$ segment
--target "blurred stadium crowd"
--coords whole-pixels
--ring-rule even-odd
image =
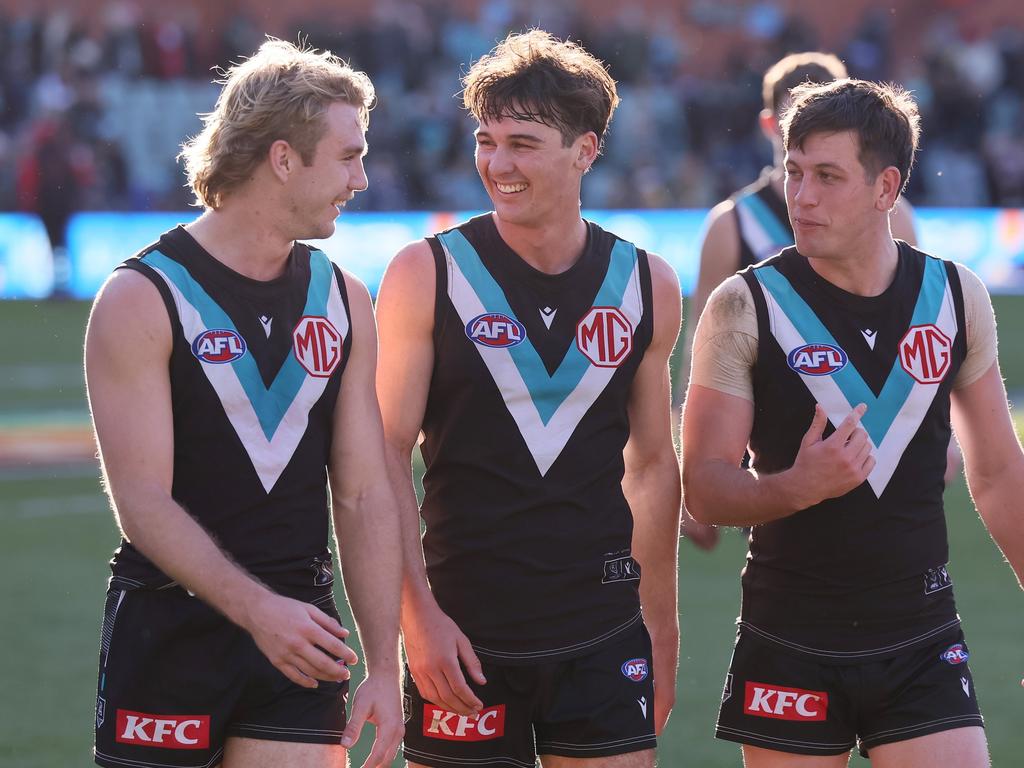
[[[190,199],[173,156],[182,138],[200,127],[195,113],[210,109],[216,93],[209,71],[253,52],[267,32],[293,41],[301,32],[312,45],[333,50],[372,75],[380,103],[370,122],[370,190],[358,199],[360,210],[429,209],[469,210],[487,207],[472,164],[470,126],[455,95],[459,73],[509,31],[537,25],[580,41],[606,62],[619,84],[624,107],[615,115],[605,154],[586,183],[584,205],[593,208],[706,207],[753,179],[771,156],[756,127],[763,68],[787,52],[826,46],[821,29],[798,12],[800,3],[766,0],[623,3],[610,15],[596,16],[588,3],[537,3],[500,0],[455,3],[378,0],[355,14],[317,1],[290,5],[290,20],[266,24],[247,2],[233,2],[230,13],[211,30],[190,2],[150,4],[144,0],[97,0],[61,8],[0,3],[0,210],[38,211],[56,228],[71,210],[184,209]],[[906,37],[906,16],[922,3],[904,2],[902,35],[892,21],[899,0],[883,5],[860,1],[857,20],[831,45],[857,77],[900,81],[915,92],[924,116],[924,149],[908,195],[916,205],[1024,206],[1024,23],[978,22],[977,3],[948,0],[927,3],[930,12],[915,17],[913,40]],[[1006,18],[1022,17],[1017,2],[1006,2]]]

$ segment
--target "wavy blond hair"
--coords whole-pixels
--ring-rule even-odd
[[[179,158],[183,160],[189,184],[196,196],[196,204],[216,209],[223,203],[224,196],[248,178],[265,157],[271,145],[278,140],[285,140],[299,152],[304,164],[311,164],[317,143],[325,131],[324,115],[332,103],[341,102],[357,106],[362,124],[366,128],[375,97],[374,87],[366,74],[351,68],[346,62],[327,51],[319,51],[269,37],[252,57],[230,67],[219,82],[224,86],[211,113],[202,115],[204,127],[200,134],[183,143]]]

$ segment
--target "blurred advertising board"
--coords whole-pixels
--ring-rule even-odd
[[[916,210],[921,250],[965,263],[984,279],[992,292],[1024,294],[1024,209],[920,208]],[[75,298],[90,299],[116,265],[156,240],[161,232],[194,219],[196,212],[175,213],[79,213],[72,218],[67,232],[68,276],[65,293]],[[327,240],[313,242],[333,260],[362,279],[375,294],[388,260],[405,244],[450,227],[476,212],[348,212],[339,218],[336,233]],[[593,210],[584,214],[605,228],[665,258],[678,271],[684,295],[693,291],[699,260],[699,248],[706,211],[699,210]],[[20,214],[0,214],[0,298],[40,298],[49,296],[56,284],[47,236],[37,217]]]
[[[0,298],[45,298],[51,294],[55,283],[53,255],[47,233],[40,219],[34,215],[15,213],[0,213]]]

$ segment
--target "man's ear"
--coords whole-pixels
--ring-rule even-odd
[[[283,183],[288,179],[298,159],[296,154],[287,141],[280,139],[273,142],[268,150],[267,157],[271,171],[276,178]]]

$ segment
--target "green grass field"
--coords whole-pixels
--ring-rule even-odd
[[[101,493],[95,465],[84,461],[57,463],[45,460],[45,445],[42,457],[14,462],[0,453],[0,592],[5,618],[0,624],[0,677],[5,691],[0,699],[0,766],[7,768],[60,768],[89,765],[99,628],[108,559],[118,537]],[[1024,598],[971,508],[962,480],[948,491],[947,504],[951,544],[951,567],[971,651],[971,665],[986,717],[995,767],[1019,766],[1024,739],[1019,724],[1024,698],[1019,682],[1024,672],[1020,646],[1024,631]],[[727,531],[714,553],[700,553],[686,542],[681,543],[681,613],[683,644],[676,710],[659,752],[662,768],[721,768],[740,765],[737,747],[713,739],[712,730],[726,665],[730,654],[739,599],[738,574],[746,548],[740,536]],[[5,435],[20,435],[27,424],[81,429],[87,420],[80,372],[81,340],[87,308],[79,303],[0,303],[0,417],[0,449]],[[996,298],[1001,327],[1003,370],[1012,391],[1024,392],[1024,348],[1015,334],[1024,330],[1024,299]],[[352,753],[360,761],[367,749],[361,743]],[[855,757],[853,765],[868,764]]]

